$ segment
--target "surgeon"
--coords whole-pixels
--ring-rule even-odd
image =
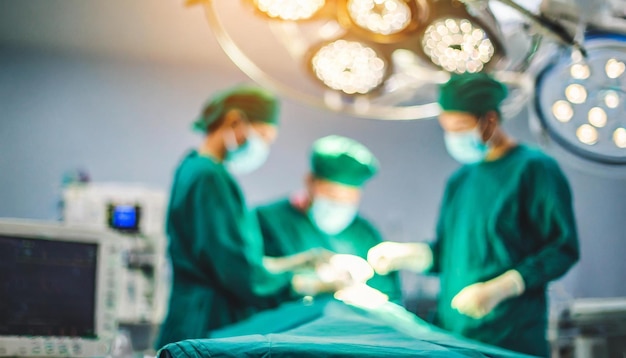
[[[320,247],[335,253],[354,255],[365,259],[369,249],[382,242],[379,232],[369,221],[361,216],[358,211],[364,185],[377,173],[379,165],[373,154],[363,145],[352,139],[336,135],[332,135],[317,140],[313,145],[310,156],[310,172],[305,179],[305,191],[292,196],[257,208],[257,216],[262,230],[266,255],[272,257],[293,255],[314,248]],[[397,274],[386,276],[377,275],[367,281],[368,285],[379,290],[388,296],[390,300],[399,300],[401,295]]]
[[[439,117],[447,150],[462,165],[448,180],[441,204],[435,242],[430,246],[423,243],[383,243],[369,251],[368,260],[379,273],[402,269],[438,273],[442,279],[438,308],[438,322],[443,328],[477,340],[519,352],[546,357],[549,351],[546,340],[547,316],[546,285],[566,273],[579,260],[579,248],[570,187],[557,162],[537,149],[517,142],[503,130],[501,123],[500,103],[507,97],[507,88],[488,74],[455,75],[440,88],[439,103],[443,111]]]
[[[253,310],[267,305],[270,297],[279,294],[293,295],[303,292],[312,293],[335,287],[309,277],[303,278],[285,271],[269,272],[263,264],[263,244],[256,218],[247,208],[242,192],[232,174],[246,174],[260,167],[268,156],[270,144],[276,139],[279,108],[279,101],[274,95],[261,88],[245,85],[241,85],[221,92],[212,97],[193,127],[204,133],[204,139],[198,149],[190,151],[182,161],[175,173],[167,216],[167,230],[173,273],[173,282],[168,313],[162,326],[156,348],[184,339],[206,338],[212,330],[248,317]]]

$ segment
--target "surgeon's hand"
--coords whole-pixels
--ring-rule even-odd
[[[521,295],[525,289],[525,284],[519,272],[511,270],[489,281],[473,284],[466,287],[457,294],[452,300],[451,307],[459,311],[460,313],[476,319],[480,319],[491,313],[496,306],[507,299]]]
[[[375,309],[380,307],[388,302],[388,296],[380,291],[362,283],[360,284],[355,284],[337,291],[334,295],[334,298],[347,304],[367,309]]]
[[[367,261],[360,257],[355,255],[345,254],[337,254],[332,256],[328,262],[318,266],[316,270],[317,275],[324,280],[329,282],[334,281],[342,281],[345,285],[360,284],[364,284],[365,283],[374,276],[374,271]]]
[[[293,291],[302,296],[315,296],[324,293],[333,293],[345,287],[346,286],[346,282],[342,280],[327,281],[323,280],[317,275],[313,273],[302,273],[300,274],[295,274],[292,278],[291,282]]]
[[[427,270],[432,266],[433,260],[432,252],[428,244],[422,243],[411,243],[383,242],[370,249],[367,257],[369,263],[378,274],[385,275],[393,271],[405,269],[417,272],[423,272]]]
[[[370,266],[367,261],[360,257],[354,255],[342,254],[334,254],[327,262],[323,262],[317,265],[314,270],[307,273],[303,272],[298,273],[293,277],[292,284],[293,289],[298,293],[311,296],[321,293],[332,293],[347,287],[358,285],[362,285],[374,276],[374,271]]]

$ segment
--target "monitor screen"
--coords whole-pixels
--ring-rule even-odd
[[[98,244],[90,243],[42,240],[10,235],[0,235],[0,335],[17,336],[29,335],[34,336],[47,336],[96,337],[95,313],[96,277],[98,254]]]
[[[108,218],[109,226],[114,229],[126,232],[139,232],[140,211],[140,207],[131,205],[121,205],[109,204],[108,213]]]

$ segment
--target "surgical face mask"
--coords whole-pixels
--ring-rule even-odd
[[[246,174],[254,171],[264,164],[269,154],[269,146],[257,132],[252,129],[250,129],[245,143],[239,146],[237,144],[234,133],[231,132],[225,139],[227,152],[225,160],[225,164],[229,171],[235,174]]]
[[[340,233],[348,227],[354,220],[357,214],[358,209],[357,205],[353,204],[339,202],[324,198],[319,197],[314,199],[308,213],[309,217],[316,226],[323,232],[329,235],[335,235]]]
[[[446,148],[449,154],[457,161],[464,164],[471,164],[483,161],[487,155],[489,148],[487,144],[483,142],[481,133],[479,132],[478,127],[471,130],[460,132],[445,132],[444,137]]]

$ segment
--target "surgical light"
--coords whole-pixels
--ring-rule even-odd
[[[572,58],[568,52],[554,53],[549,64],[538,73],[534,103],[539,126],[532,126],[547,135],[539,138],[553,142],[547,147],[554,155],[584,170],[589,170],[595,173],[616,174],[622,176],[626,165],[626,109],[622,102],[626,88],[621,80],[624,76],[624,65],[626,61],[626,36],[622,37],[613,35],[593,34],[585,38],[585,46],[588,54],[583,63],[581,58]],[[583,70],[576,65],[586,66],[589,70]],[[570,81],[563,87],[563,80]]]
[[[556,101],[552,107],[552,112],[554,116],[558,121],[562,122],[566,122],[570,121],[574,114],[574,111],[570,103],[564,100]]]
[[[450,72],[464,73],[465,72],[480,72],[486,64],[490,62],[495,52],[494,46],[484,30],[478,27],[466,19],[452,18],[436,20],[427,27],[422,40],[422,44],[424,52],[431,60],[435,64]]]
[[[325,0],[254,0],[254,4],[257,8],[259,10],[271,18],[294,21],[308,19],[312,17],[325,5]]]
[[[617,147],[626,149],[626,129],[622,127],[615,130],[613,134],[613,138],[614,142]]]
[[[605,92],[604,99],[605,105],[609,108],[614,109],[618,107],[619,105],[620,100],[619,96],[617,92],[613,90],[610,90]]]
[[[588,119],[589,123],[596,127],[601,128],[605,126],[607,122],[607,115],[605,111],[601,108],[599,107],[595,107],[591,109],[590,109],[588,113]]]
[[[412,18],[411,10],[408,4],[402,0],[349,0],[347,6],[349,15],[354,22],[356,24],[362,28],[381,35],[391,35],[402,31],[408,27]]]
[[[626,68],[626,65],[622,62],[612,58],[607,61],[605,67],[606,74],[609,78],[614,79],[615,79],[621,76],[624,72]]]
[[[372,48],[359,42],[343,40],[337,40],[321,47],[313,56],[311,62],[312,67],[315,74],[319,80],[329,87],[336,90],[340,90],[348,94],[353,94],[357,93],[364,94],[369,92],[381,84],[384,78],[387,67],[385,60]]]
[[[587,79],[590,75],[590,71],[588,65],[578,63],[571,66],[570,71],[572,78],[582,80]]]
[[[565,94],[567,99],[572,103],[577,104],[581,104],[585,102],[587,98],[587,92],[584,86],[580,84],[572,84],[567,86],[565,90]]]

